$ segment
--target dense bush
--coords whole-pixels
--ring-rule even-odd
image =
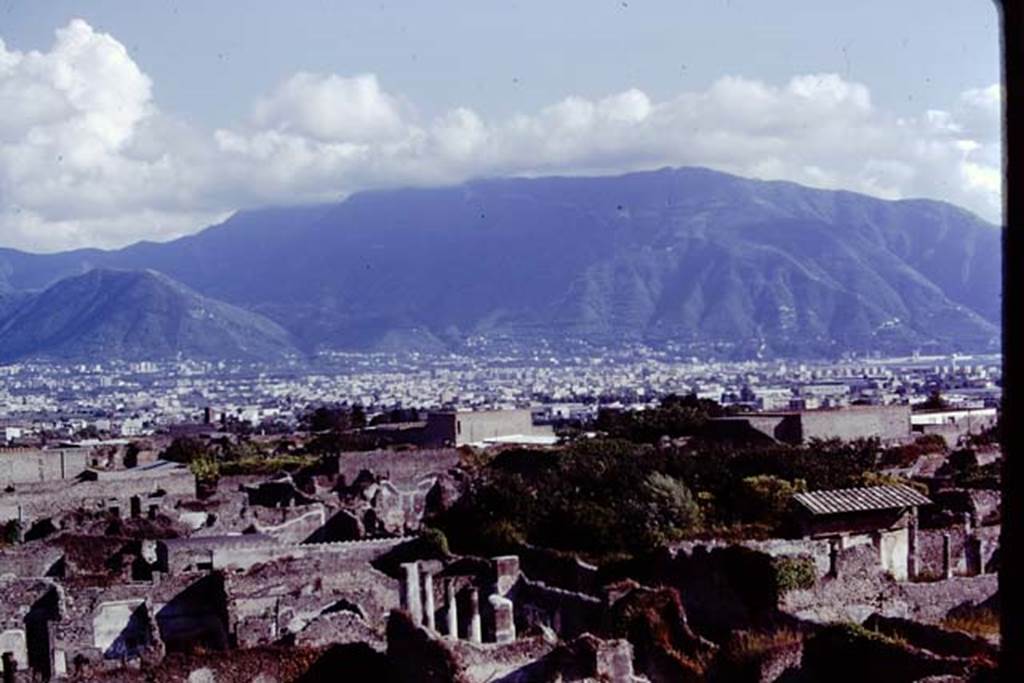
[[[593,428],[613,438],[620,438],[639,443],[655,443],[663,437],[691,436],[697,434],[706,424],[709,418],[725,415],[726,412],[715,400],[701,399],[692,394],[684,397],[670,395],[663,398],[659,406],[640,411],[628,411],[609,409],[601,409]]]
[[[866,472],[876,471],[881,453],[877,440],[842,441],[817,441],[805,446],[740,446],[698,441],[683,448],[657,448],[620,439],[582,440],[555,451],[507,450],[492,458],[474,458],[466,494],[434,523],[444,530],[457,550],[477,553],[510,552],[523,542],[598,558],[618,554],[643,554],[667,542],[708,533],[724,534],[741,527],[771,533],[783,532],[791,497],[797,491],[861,485]]]
[[[773,527],[779,527],[783,522],[790,509],[792,497],[795,493],[806,491],[806,482],[800,478],[792,482],[773,475],[754,475],[740,480],[739,512],[745,521],[763,523]]]
[[[773,563],[775,570],[777,594],[782,594],[792,590],[813,588],[817,579],[817,572],[815,563],[810,557],[802,556],[794,557],[776,557]]]

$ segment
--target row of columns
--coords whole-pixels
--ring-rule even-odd
[[[961,556],[964,562],[967,575],[973,576],[984,573],[984,562],[986,551],[986,542],[973,534],[970,516],[965,512],[963,521],[965,534],[964,545]],[[908,523],[907,578],[912,581],[919,577],[920,569],[918,529],[918,519],[915,513]],[[959,558],[954,559],[952,548],[952,536],[948,533],[942,533],[942,578],[947,579],[953,578]],[[836,579],[839,575],[839,556],[844,547],[843,536],[830,539],[829,566],[829,575]]]
[[[418,561],[400,565],[403,571],[402,588],[402,605],[416,625],[423,626],[432,631],[437,631],[433,574],[425,572],[421,574]],[[511,600],[493,593],[489,598],[495,621],[495,641],[499,643],[511,642],[515,640],[514,606]],[[445,636],[458,640],[459,617],[455,579],[449,578],[444,582],[445,604]],[[468,591],[469,615],[466,639],[476,644],[483,643],[483,634],[479,590],[472,586]]]
[[[984,562],[986,551],[986,544],[984,540],[972,535],[965,536],[962,552],[967,575],[974,576],[985,573]],[[948,579],[953,577],[956,564],[953,557],[951,537],[949,533],[943,533],[943,578]]]

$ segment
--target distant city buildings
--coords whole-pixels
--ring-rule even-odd
[[[531,409],[537,422],[591,419],[600,407],[643,409],[668,394],[690,394],[760,412],[810,411],[854,405],[917,405],[938,390],[950,407],[974,410],[997,407],[1001,396],[999,356],[851,360],[831,363],[765,361],[706,362],[670,351],[639,347],[596,355],[559,355],[535,351],[504,352],[491,357],[415,354],[323,354],[314,364],[273,366],[203,362],[78,364],[66,365],[24,363],[0,367],[0,434],[3,444],[37,446],[59,439],[107,437],[140,438],[182,423],[245,424],[257,431],[272,425],[292,427],[310,405],[339,402],[361,405],[369,417],[394,409],[491,411]],[[938,430],[919,419],[916,431]]]

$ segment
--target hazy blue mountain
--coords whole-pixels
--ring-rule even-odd
[[[32,357],[67,360],[116,358],[130,360],[165,359],[179,356],[191,358],[272,358],[295,352],[288,333],[278,325],[256,314],[200,295],[164,275],[150,271],[97,270],[63,279],[38,294],[22,295],[7,308],[0,308],[0,362]]]
[[[990,348],[998,336],[1000,284],[1000,229],[953,205],[924,200],[886,201],[853,193],[816,190],[790,183],[757,181],[688,167],[610,177],[488,180],[446,188],[366,192],[334,205],[245,211],[196,235],[164,244],[142,243],[114,252],[88,250],[41,256],[0,249],[0,281],[18,289],[41,288],[56,279],[97,266],[158,269],[204,294],[267,315],[308,345],[353,348],[440,348],[480,333],[530,339],[584,338],[597,342],[636,340],[731,344],[738,353],[817,354],[853,349]]]

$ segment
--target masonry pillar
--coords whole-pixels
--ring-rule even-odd
[[[962,522],[964,529],[965,535],[969,535],[973,532],[972,515],[968,512],[964,512],[962,515]]]
[[[16,542],[20,543],[24,542],[25,524],[24,513],[22,505],[18,505],[17,508]]]
[[[496,570],[496,593],[504,598],[507,594],[518,581],[520,576],[520,568],[519,557],[516,555],[508,555],[493,558]]]
[[[445,584],[446,592],[446,603],[447,635],[453,639],[458,639],[458,620],[454,579],[448,579]]]
[[[633,659],[633,647],[627,639],[604,640],[599,646],[595,655],[594,669],[595,673],[600,680],[605,680],[617,683],[634,680]]]
[[[493,609],[495,624],[495,642],[500,643],[506,643],[515,641],[516,637],[516,629],[514,621],[514,606],[511,600],[495,593],[489,597],[489,601]]]
[[[424,573],[423,578],[423,606],[426,627],[431,630],[436,630],[435,613],[435,604],[434,595],[433,578],[430,573]]]
[[[915,510],[910,519],[908,526],[908,544],[907,567],[907,579],[911,581],[916,580],[919,570],[918,531],[918,519]]]
[[[833,578],[839,578],[839,564],[838,560],[840,545],[840,539],[836,538],[830,539],[829,554],[829,575]]]
[[[943,576],[946,580],[952,578],[953,574],[952,550],[950,533],[943,533]]]
[[[964,551],[966,568],[969,575],[975,576],[984,573],[984,544],[982,540],[974,536],[969,536],[965,541],[965,547]]]
[[[17,664],[13,652],[4,652],[2,656],[3,676],[3,683],[14,683],[17,679],[16,675],[17,671]]]
[[[472,588],[469,593],[470,603],[469,640],[474,643],[478,644],[482,643],[482,625],[479,604],[479,593],[476,588]]]
[[[402,583],[403,595],[403,603],[402,607],[408,612],[414,624],[418,626],[421,625],[423,613],[420,597],[420,587],[418,562],[410,562],[401,565],[404,574]]]

